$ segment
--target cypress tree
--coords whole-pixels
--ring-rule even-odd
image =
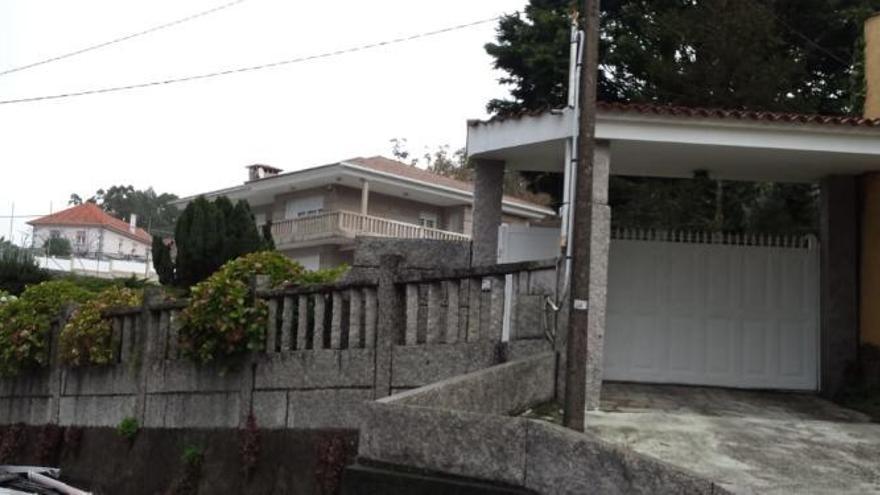
[[[152,242],[152,255],[154,268],[159,278],[159,282],[163,285],[170,285],[174,283],[174,264],[171,257],[170,247],[166,245],[163,239],[158,236],[154,236]]]
[[[175,230],[175,241],[177,248],[177,257],[174,263],[175,281],[179,286],[188,287],[206,278],[228,261],[249,253],[266,249],[267,244],[257,228],[248,203],[242,200],[234,205],[228,198],[221,196],[212,202],[202,197],[198,197],[188,205],[178,219]]]

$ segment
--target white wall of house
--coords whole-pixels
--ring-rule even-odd
[[[75,256],[68,258],[45,256],[39,256],[34,258],[41,268],[59,272],[64,272],[106,278],[125,278],[133,276],[153,280],[159,279],[150,261],[120,260],[87,258]]]
[[[46,241],[53,236],[64,237],[70,242],[73,254],[83,255],[94,255],[100,253],[110,256],[123,256],[146,257],[151,247],[149,244],[138,241],[112,230],[100,227],[52,226],[34,226],[34,247],[42,248]]]

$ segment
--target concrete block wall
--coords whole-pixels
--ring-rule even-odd
[[[522,339],[502,343],[500,330],[503,313],[503,283],[509,271],[525,292],[551,284],[544,265],[519,264],[476,271],[467,268],[412,272],[409,266],[383,279],[388,286],[382,289],[371,275],[337,285],[255,292],[269,303],[270,318],[267,331],[269,346],[236,362],[200,367],[180,355],[178,316],[185,302],[157,302],[148,296],[143,307],[111,311],[117,352],[110,366],[70,368],[59,365],[54,344],[50,368],[27,372],[14,379],[0,379],[0,424],[23,423],[113,427],[129,416],[137,419],[142,426],[153,428],[227,428],[240,426],[252,412],[261,428],[356,428],[365,414],[365,402],[492,366],[513,356],[522,357],[550,349],[543,336],[522,335]],[[486,304],[474,305],[473,314],[461,314],[462,338],[407,341],[404,328],[406,304],[392,304],[408,284],[433,286],[468,279]],[[416,310],[433,312],[434,318],[418,318],[422,334],[428,326],[439,328],[437,291],[425,307],[418,300]],[[444,301],[442,315],[459,312]],[[300,317],[298,308],[324,312]]]

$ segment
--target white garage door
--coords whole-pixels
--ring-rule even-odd
[[[611,246],[604,374],[606,380],[686,384],[749,388],[816,390],[818,381],[818,248],[811,238],[709,236],[684,233],[672,235],[625,231],[616,234]]]

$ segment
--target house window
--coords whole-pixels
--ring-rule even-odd
[[[61,231],[56,229],[54,229],[50,231],[50,238],[55,239],[61,237]]]
[[[77,247],[83,247],[86,243],[86,231],[82,230],[76,232],[75,241]]]
[[[121,254],[123,253],[123,246],[124,242],[123,240],[119,240],[118,243],[118,253]]]
[[[423,227],[428,228],[434,229],[438,228],[438,218],[437,214],[429,212],[421,212],[419,215],[419,225]]]
[[[292,199],[287,202],[286,207],[285,218],[290,219],[300,218],[304,217],[317,215],[323,212],[324,204],[324,200],[323,196],[311,196],[300,198]]]

